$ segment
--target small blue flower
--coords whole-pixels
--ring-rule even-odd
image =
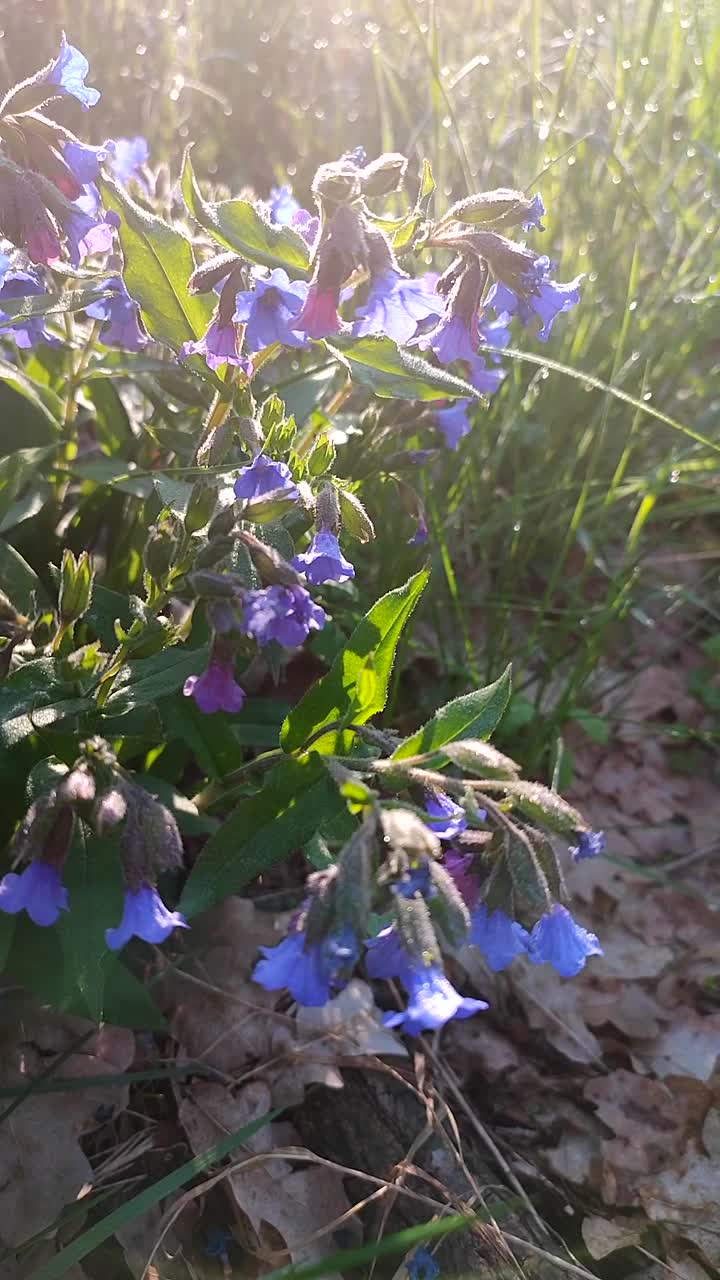
[[[231,1232],[226,1228],[216,1226],[207,1230],[206,1243],[203,1251],[206,1257],[217,1257],[221,1262],[229,1263],[228,1245],[232,1242],[234,1238]]]
[[[187,922],[181,912],[171,912],[162,900],[155,887],[145,882],[137,889],[125,889],[123,915],[118,927],[105,930],[106,943],[111,950],[121,950],[134,935],[149,943],[157,944],[165,941],[175,928],[188,928]]]
[[[527,953],[531,935],[519,924],[499,909],[489,913],[485,904],[481,904],[472,911],[469,942],[479,947],[491,969],[498,972],[507,967],[516,956]]]
[[[480,340],[479,329],[475,322],[471,329],[462,317],[456,314],[450,314],[442,318],[437,326],[429,332],[415,339],[413,343],[423,350],[431,349],[442,364],[449,364],[456,360],[471,360],[476,357],[478,345]]]
[[[396,926],[388,926],[375,937],[367,940],[366,970],[369,977],[375,979],[401,978],[403,982],[412,969],[412,960],[402,943]]]
[[[64,217],[63,226],[67,239],[68,253],[71,264],[76,267],[90,254],[109,252],[112,247],[114,232],[114,226],[109,222],[104,221],[94,210],[95,200],[91,190],[89,195],[80,197],[75,203],[74,212]]]
[[[443,792],[437,791],[426,799],[425,809],[428,816],[426,820],[427,824],[440,839],[450,839],[467,828],[467,819],[464,808],[452,801],[450,797]]]
[[[580,275],[570,282],[560,283],[548,278],[552,265],[547,255],[538,256],[523,278],[522,285],[518,292],[499,282],[492,287],[487,296],[487,303],[492,305],[498,313],[506,312],[518,315],[524,325],[531,324],[533,317],[538,317],[542,323],[537,335],[539,340],[545,341],[549,338],[554,321],[558,315],[568,311],[580,301],[580,285],[584,277]]]
[[[439,967],[414,967],[402,980],[407,989],[409,998],[407,1009],[401,1012],[384,1014],[383,1023],[389,1027],[401,1027],[409,1035],[416,1035],[425,1030],[435,1030],[454,1018],[464,1019],[488,1008],[487,1002],[466,997],[461,997]]]
[[[461,441],[471,430],[469,415],[474,402],[466,398],[466,400],[458,400],[446,408],[434,410],[433,416],[437,425],[443,434],[447,447],[453,450],[457,450]]]
[[[511,345],[512,335],[510,326],[512,318],[508,312],[501,312],[495,319],[491,321],[483,317],[480,327],[480,340],[492,347],[503,348]],[[491,354],[490,359],[497,364],[502,358],[499,354]]]
[[[291,282],[283,269],[277,268],[264,278],[256,278],[254,289],[237,293],[234,321],[246,324],[245,345],[249,351],[258,351],[277,342],[293,348],[307,347],[307,340],[299,333],[293,330],[290,325],[302,308],[306,300],[309,286],[301,281]]]
[[[247,592],[243,600],[243,628],[259,645],[266,645],[273,641],[292,649],[302,644],[310,632],[323,628],[327,619],[324,611],[314,603],[308,592],[302,587],[286,587],[275,585],[261,590]]]
[[[606,847],[606,837],[603,831],[583,831],[576,833],[577,845],[570,847],[569,851],[574,862],[596,857],[603,853]],[[0,289],[0,298],[3,293]]]
[[[108,287],[119,291],[112,296],[100,299],[86,308],[87,316],[104,322],[100,340],[106,345],[120,348],[127,351],[136,352],[142,351],[146,347],[149,340],[139,321],[140,307],[129,295],[121,277],[113,277],[104,282],[101,287]]]
[[[340,550],[337,536],[327,529],[320,529],[315,535],[307,551],[295,556],[292,562],[293,567],[304,574],[310,583],[316,586],[331,581],[342,583],[356,576],[354,566],[344,558]]]
[[[409,869],[404,873],[400,879],[392,884],[392,892],[408,899],[412,899],[418,894],[427,899],[436,896],[437,889],[432,879],[430,871],[430,861],[424,857],[412,863]]]
[[[492,395],[496,393],[506,376],[506,370],[499,368],[488,368],[482,356],[475,356],[469,363],[469,374],[468,379],[471,383],[481,394]]]
[[[45,329],[45,316],[31,316],[29,317],[17,317],[12,325],[0,330],[0,336],[11,336],[19,349],[30,349],[42,342],[52,345],[58,345],[60,341]],[[4,272],[0,266],[0,276],[2,283],[0,290],[0,318],[4,318],[2,307],[2,300],[13,300],[24,297],[39,296],[46,293],[46,288],[32,275],[26,272]],[[5,259],[5,263],[9,263],[9,259]]]
[[[546,209],[541,195],[537,193],[531,198],[530,207],[526,215],[526,219],[522,224],[522,231],[529,232],[534,228],[542,232],[546,229],[542,224],[541,220],[546,214]]]
[[[419,546],[424,545],[428,542],[429,536],[429,530],[425,514],[421,512],[416,516],[416,530],[413,536],[407,540],[409,545]]]
[[[85,109],[89,109],[99,101],[101,95],[99,91],[84,84],[84,80],[89,70],[89,63],[81,51],[68,43],[64,33],[62,33],[59,56],[54,61],[47,76],[47,83],[54,85],[67,95],[75,97]]]
[[[431,317],[440,317],[444,310],[444,300],[434,292],[435,277],[420,277],[416,279],[405,278],[398,272],[390,268],[372,280],[366,303],[356,311],[358,318],[352,330],[358,336],[384,334],[400,344],[408,343],[415,334],[419,323]]]
[[[292,193],[292,188],[288,183],[279,187],[271,188],[268,204],[271,220],[278,225],[291,225],[294,215],[302,208]]]
[[[579,925],[565,907],[557,904],[535,924],[530,936],[529,957],[534,964],[550,963],[562,977],[575,977],[583,968],[588,957],[603,954],[597,937]]]
[[[100,175],[100,165],[112,155],[115,147],[114,142],[108,141],[101,146],[92,146],[76,140],[68,140],[63,143],[63,157],[78,183],[84,187],[95,182]]]
[[[242,709],[245,699],[245,690],[235,681],[234,663],[232,658],[224,658],[213,657],[202,675],[190,675],[185,681],[183,688],[184,696],[191,697],[200,711],[207,715],[222,711],[232,714],[238,713]]]
[[[25,910],[32,921],[38,926],[48,927],[56,923],[61,912],[69,910],[69,898],[67,889],[62,885],[60,869],[55,865],[41,859],[35,859],[19,874],[10,871],[0,881],[0,911],[13,915]]]
[[[435,1258],[425,1246],[419,1246],[406,1262],[406,1267],[408,1274],[409,1280],[436,1280],[441,1273],[441,1269]]]
[[[288,498],[296,499],[299,495],[288,466],[282,462],[274,461],[262,454],[258,454],[251,463],[241,469],[234,485],[235,498],[246,500],[261,497],[269,493],[282,492]]]
[[[275,947],[259,947],[263,957],[256,965],[252,975],[253,980],[270,992],[286,988],[299,1005],[311,1007],[320,1007],[326,1004],[345,983],[345,975],[350,971],[359,953],[359,944],[355,938],[351,943],[347,927],[321,942],[307,944],[304,929],[291,933]]]
[[[149,158],[149,148],[147,140],[139,135],[132,138],[117,138],[113,145],[114,151],[110,162],[113,175],[117,181],[126,186],[133,180],[137,181],[147,189],[147,185],[141,171],[147,165]]]
[[[211,322],[202,338],[185,342],[181,348],[178,358],[183,360],[195,354],[204,356],[208,367],[213,370],[225,364],[241,368],[249,378],[252,373],[252,362],[238,351],[238,330],[234,323],[222,324],[216,317]]]

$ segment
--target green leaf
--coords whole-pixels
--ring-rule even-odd
[[[151,336],[179,350],[184,342],[199,338],[207,328],[213,311],[213,299],[204,295],[191,295],[186,285],[195,265],[190,243],[181,233],[158,217],[139,207],[118,184],[106,178],[100,182],[104,206],[121,216],[120,238],[125,265],[124,280],[130,294],[140,305],[144,324]]]
[[[33,1273],[33,1280],[60,1280],[85,1257],[124,1226],[147,1212],[166,1197],[173,1196],[178,1189],[207,1170],[242,1145],[253,1135],[274,1119],[277,1111],[260,1117],[236,1132],[223,1138],[211,1148],[190,1160],[152,1184],[94,1224]]]
[[[393,753],[392,759],[402,759],[436,750],[453,741],[464,738],[487,738],[492,733],[502,716],[509,699],[511,690],[511,669],[509,665],[502,676],[491,685],[453,700],[438,711],[435,716],[414,734],[402,742]]]
[[[136,707],[154,703],[160,698],[173,693],[183,685],[188,676],[201,673],[207,662],[207,648],[189,650],[183,647],[173,647],[153,656],[128,662],[119,672],[105,706],[108,715],[119,715]]]
[[[0,428],[0,453],[10,453],[15,447],[18,437],[31,444],[38,445],[49,442],[58,436],[62,419],[62,403],[55,393],[31,380],[22,370],[0,359],[0,408],[3,424]],[[12,426],[12,434],[6,437],[4,423]]]
[[[45,461],[55,453],[55,445],[36,448],[20,448],[0,459],[0,520],[4,517],[10,509],[14,501],[29,479],[37,477],[37,471]]]
[[[268,774],[262,790],[253,796],[242,800],[220,829],[210,837],[190,876],[181,900],[180,909],[188,916],[194,915],[239,889],[261,872],[302,846],[316,834],[322,823],[345,807],[319,756],[313,753],[299,758],[284,759]]]
[[[28,615],[31,611],[33,593],[38,604],[41,608],[50,604],[46,590],[35,572],[15,548],[0,538],[0,585],[17,609]]]
[[[49,657],[31,661],[13,671],[0,685],[0,744],[6,748],[13,746],[31,734],[46,728],[71,715],[94,710],[96,706],[91,699],[77,696],[74,686],[58,682],[55,661]]]
[[[325,340],[325,346],[348,370],[355,381],[370,388],[378,397],[430,401],[442,398],[465,398],[478,399],[478,393],[472,385],[430,364],[425,360],[409,353],[388,337],[369,337],[357,338],[350,335],[337,335]]]
[[[2,318],[0,316],[0,330],[10,327],[17,322],[18,318],[24,319],[35,316],[78,311],[95,302],[117,294],[117,289],[91,287],[81,289],[69,290],[61,294],[47,294],[33,295],[11,300],[3,300]]]
[[[329,672],[310,689],[287,717],[281,735],[281,744],[286,753],[300,749],[307,740],[325,725],[340,720],[362,723],[384,708],[396,649],[402,632],[429,578],[429,570],[423,570],[411,578],[405,585],[390,592],[377,601],[355,629],[334,662]],[[314,744],[316,750],[331,753],[336,750],[338,732],[333,732]],[[358,699],[358,681],[363,684],[362,703]]]
[[[119,852],[116,839],[101,838],[90,835],[81,827],[75,837],[64,875],[71,902],[71,910],[61,916],[58,927],[68,977],[79,992],[92,1018],[98,1022],[103,1018],[107,961],[116,959],[108,950],[104,930],[118,924],[122,914],[122,876]]]
[[[184,157],[181,182],[183,197],[192,216],[222,245],[252,262],[272,268],[281,267],[295,276],[309,276],[310,256],[308,247],[299,233],[286,226],[277,226],[261,215],[256,207],[250,201],[239,199],[210,203],[203,200],[195,178],[188,148]]]

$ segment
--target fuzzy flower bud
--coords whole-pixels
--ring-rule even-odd
[[[366,197],[383,196],[392,193],[402,185],[405,175],[408,162],[406,157],[398,153],[385,153],[362,168],[359,176],[361,193]]]
[[[92,595],[94,573],[91,559],[87,552],[82,552],[77,560],[71,550],[66,547],[62,557],[58,610],[61,622],[66,625],[70,624],[81,618],[89,607]]]

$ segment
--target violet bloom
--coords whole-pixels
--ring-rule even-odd
[[[321,629],[327,620],[326,615],[304,588],[274,585],[264,589],[246,593],[243,602],[243,628],[262,646],[274,641],[288,648],[293,648],[302,644],[310,632]]]
[[[542,232],[545,230],[541,220],[546,214],[546,209],[541,195],[537,192],[531,199],[529,208],[526,215],[526,219],[522,224],[522,231],[529,232],[534,228]]]
[[[291,323],[300,311],[308,294],[308,285],[302,281],[291,282],[284,269],[276,268],[265,278],[256,278],[254,289],[237,293],[234,321],[246,324],[245,341],[248,350],[253,352],[278,342],[293,348],[300,348],[306,346],[306,339],[293,330]]]
[[[549,338],[554,321],[558,315],[568,311],[580,301],[579,287],[584,277],[581,273],[571,282],[559,283],[548,278],[552,265],[549,258],[544,255],[538,257],[523,278],[521,288],[516,292],[501,282],[495,283],[487,295],[487,301],[498,313],[505,312],[518,315],[524,325],[531,324],[533,317],[538,317],[542,323],[536,337],[544,342]]]
[[[337,536],[328,529],[320,528],[314,536],[307,551],[294,557],[292,563],[294,568],[305,575],[308,581],[314,585],[319,585],[331,581],[342,583],[355,577],[355,567],[342,555]]]
[[[419,546],[426,544],[429,538],[429,530],[424,513],[419,513],[416,518],[416,530],[413,536],[407,540],[409,545]]]
[[[428,287],[427,278],[407,279],[391,267],[372,279],[366,303],[356,311],[358,318],[352,328],[356,337],[382,333],[400,344],[407,343],[415,335],[418,325],[429,318],[442,316],[444,309],[444,300],[434,292],[435,275],[431,276],[432,288]]]
[[[249,378],[252,374],[252,362],[246,357],[240,354],[238,348],[238,330],[234,323],[221,324],[219,319],[213,319],[202,338],[185,342],[181,348],[178,358],[183,360],[195,354],[204,356],[208,367],[213,370],[225,364],[240,367]]]
[[[140,307],[129,295],[121,277],[112,277],[103,283],[102,287],[107,287],[118,290],[113,296],[100,299],[86,308],[86,314],[92,318],[104,322],[101,334],[102,344],[133,352],[143,351],[149,340],[139,323]]]
[[[298,208],[293,216],[290,224],[292,228],[298,232],[306,243],[310,246],[314,245],[320,228],[320,219],[309,211],[303,208]]]
[[[69,169],[80,186],[84,187],[95,182],[100,175],[100,165],[113,154],[115,146],[113,142],[107,141],[101,146],[92,146],[76,140],[68,140],[63,143],[62,148],[63,157]]]
[[[470,399],[456,401],[446,408],[434,410],[433,416],[437,425],[443,434],[447,447],[453,450],[457,450],[461,441],[471,431],[471,423],[469,419],[469,414],[473,404]]]
[[[450,839],[467,828],[467,818],[463,807],[453,802],[449,796],[439,790],[425,800],[425,810],[428,816],[426,820],[427,824],[439,839]]]
[[[164,942],[174,929],[189,927],[185,918],[180,912],[171,912],[162,900],[156,888],[145,882],[137,889],[126,888],[124,896],[124,904],[122,917],[119,926],[105,930],[105,939],[110,950],[119,951],[135,936],[146,942],[157,944]]]
[[[576,834],[577,844],[569,849],[573,861],[576,862],[598,856],[606,849],[606,839],[604,831],[581,831]],[[2,296],[2,290],[0,290],[0,299]]]
[[[480,891],[479,881],[473,871],[474,858],[472,854],[463,855],[453,848],[446,848],[444,852],[443,864],[467,906],[473,908],[477,901]]]
[[[59,340],[51,335],[45,328],[45,316],[17,316],[12,325],[0,330],[1,335],[12,336],[18,348],[28,350],[42,342],[52,345],[59,345]],[[0,318],[5,318],[2,308],[3,300],[14,300],[24,297],[39,296],[47,292],[45,288],[32,274],[20,271],[5,273],[0,290]]]
[[[76,267],[89,255],[97,253],[106,253],[112,248],[114,229],[112,224],[101,219],[94,213],[88,212],[84,205],[95,203],[92,194],[86,197],[81,197],[75,204],[75,212],[64,217],[64,229],[67,237],[68,253],[72,265]]]
[[[415,340],[414,344],[423,350],[431,349],[442,364],[449,364],[458,359],[473,360],[476,356],[480,339],[479,326],[476,318],[469,326],[463,317],[457,314],[444,316],[435,328]]]
[[[409,1035],[417,1035],[426,1030],[436,1030],[453,1018],[464,1019],[490,1007],[484,1001],[460,996],[439,967],[413,967],[402,980],[409,994],[408,1006],[404,1011],[384,1014],[383,1025],[390,1027],[400,1027]]]
[[[438,890],[432,879],[429,859],[423,857],[414,862],[403,874],[401,878],[392,884],[391,888],[393,893],[407,899],[412,899],[418,894],[425,899],[436,897]]]
[[[492,347],[501,348],[510,346],[512,339],[512,335],[510,326],[512,318],[508,312],[501,312],[494,320],[490,321],[484,315],[481,320],[479,333],[480,341]],[[503,358],[499,354],[489,353],[491,359],[495,364]]]
[[[483,356],[475,356],[469,363],[469,374],[468,379],[480,394],[489,395],[495,394],[506,377],[506,370],[499,368],[488,368]]]
[[[527,953],[530,941],[530,935],[520,924],[509,917],[500,909],[490,912],[483,902],[473,910],[471,918],[470,943],[478,946],[491,969],[498,972],[507,967],[516,956]]]
[[[285,463],[273,460],[262,454],[258,454],[249,465],[241,468],[234,485],[234,491],[236,499],[247,500],[264,496],[271,493],[281,492],[288,498],[296,500],[299,495],[289,468]]]
[[[359,954],[360,945],[351,928],[346,926],[320,942],[308,944],[304,930],[292,932],[275,947],[259,947],[262,955],[252,974],[253,980],[266,989],[272,991],[286,988],[298,1004],[310,1007],[322,1007],[345,985]]]
[[[396,926],[388,926],[373,938],[366,940],[366,972],[371,979],[382,979],[399,978],[407,985],[406,980],[412,968],[412,959],[403,945]]]
[[[48,226],[40,226],[28,231],[25,241],[28,255],[33,264],[53,266],[61,259],[61,246],[59,238],[53,229]]]
[[[85,109],[89,109],[99,101],[101,94],[97,89],[86,86],[84,80],[89,70],[89,63],[81,51],[68,43],[64,32],[61,38],[61,44],[58,56],[51,65],[47,78],[47,83],[57,87],[63,94],[75,97]]]
[[[113,175],[117,181],[123,185],[128,185],[133,179],[137,181],[143,186],[147,186],[141,172],[142,168],[148,163],[149,155],[149,148],[147,140],[141,136],[136,136],[132,138],[117,138],[112,145],[114,149],[111,161],[111,167]]]
[[[219,711],[235,713],[242,709],[245,698],[244,690],[234,679],[234,665],[232,659],[212,658],[205,672],[200,675],[192,675],[187,678],[183,687],[183,695],[192,697],[199,710],[205,714],[212,714]]]
[[[294,215],[301,210],[300,203],[293,197],[291,185],[286,184],[279,187],[271,188],[268,204],[271,220],[278,225],[291,225]]]
[[[441,1269],[435,1258],[425,1246],[419,1246],[406,1262],[406,1269],[408,1273],[409,1280],[437,1280],[441,1273]]]
[[[304,333],[308,338],[319,340],[341,331],[342,323],[337,311],[339,295],[337,289],[319,289],[317,284],[310,284],[304,305],[291,326],[294,330]]]
[[[48,927],[56,923],[61,912],[69,910],[69,898],[67,889],[62,885],[60,868],[42,859],[35,859],[19,874],[10,871],[0,881],[0,911],[14,915],[25,909],[32,922],[41,927]]]
[[[562,977],[573,977],[580,972],[589,956],[603,954],[597,937],[579,925],[565,907],[557,904],[535,924],[531,932],[529,946],[529,958],[534,964],[550,963]]]

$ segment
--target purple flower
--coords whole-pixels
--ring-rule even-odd
[[[480,887],[477,877],[472,870],[474,861],[472,853],[464,855],[452,848],[446,848],[444,852],[443,864],[466,904],[471,908],[476,904],[479,895]]]
[[[117,347],[127,351],[138,352],[144,349],[148,342],[148,337],[141,327],[139,321],[140,308],[128,293],[123,281],[120,277],[114,277],[104,282],[103,287],[109,287],[118,291],[115,295],[100,299],[86,308],[87,316],[104,322],[100,340],[106,345]]]
[[[63,32],[59,54],[52,64],[47,77],[47,83],[56,86],[64,94],[75,97],[85,109],[89,109],[99,101],[101,95],[99,91],[84,84],[84,80],[89,70],[89,63],[82,53],[75,47],[69,44]]]
[[[425,808],[428,817],[425,822],[440,839],[451,839],[467,827],[467,819],[464,809],[443,792],[438,791],[426,799]]]
[[[488,293],[487,300],[498,313],[505,312],[517,314],[524,325],[528,325],[536,315],[542,324],[537,334],[538,340],[545,341],[549,338],[555,318],[580,302],[579,286],[584,278],[582,274],[566,284],[548,279],[552,266],[549,258],[544,255],[538,257],[522,279],[522,286],[517,292],[500,282],[496,283]]]
[[[359,943],[352,929],[346,926],[320,942],[307,944],[305,932],[300,930],[290,934],[275,947],[259,947],[263,957],[257,964],[252,975],[253,980],[270,991],[286,988],[299,1005],[314,1007],[323,1006],[343,986],[357,959],[359,952]]]
[[[469,380],[476,389],[482,394],[493,395],[499,388],[506,376],[506,371],[501,368],[488,368],[482,356],[476,356],[469,362]]]
[[[531,932],[529,946],[529,958],[534,964],[549,963],[564,977],[573,977],[580,972],[589,956],[603,954],[597,937],[578,924],[566,908],[557,904],[535,924]]]
[[[320,220],[318,216],[314,216],[311,212],[303,208],[298,208],[293,216],[290,226],[298,232],[308,245],[314,245],[320,226]]]
[[[401,978],[404,983],[412,968],[412,960],[402,943],[397,928],[389,925],[373,938],[367,940],[366,969],[368,976],[373,979]]]
[[[245,696],[244,689],[234,680],[234,667],[232,659],[212,658],[204,674],[189,676],[184,683],[183,690],[184,695],[192,697],[200,711],[206,714],[212,714],[218,711],[233,713],[239,712],[244,704]]]
[[[310,632],[321,629],[327,620],[324,611],[314,603],[308,592],[302,587],[286,587],[274,585],[262,590],[247,592],[243,602],[243,628],[261,645],[266,645],[273,640],[288,648],[296,647],[302,644]]]
[[[461,441],[471,430],[471,423],[468,417],[474,402],[469,399],[456,401],[446,408],[434,410],[433,416],[444,436],[447,447],[456,451]]]
[[[497,972],[507,967],[515,957],[528,951],[530,936],[522,926],[508,917],[503,911],[499,909],[489,913],[486,905],[481,903],[472,912],[469,942],[479,947],[491,969]]]
[[[390,1027],[401,1027],[409,1035],[416,1035],[425,1030],[435,1030],[454,1018],[466,1018],[489,1007],[485,1001],[460,996],[438,966],[412,968],[402,979],[403,984],[407,989],[409,997],[407,1009],[401,1012],[384,1014],[383,1024]]]
[[[512,336],[510,327],[511,317],[508,312],[501,312],[494,321],[490,321],[483,317],[480,326],[480,340],[492,347],[507,347],[511,344]],[[495,364],[501,360],[501,355],[491,354],[491,358]]]
[[[538,192],[531,199],[529,208],[526,215],[526,219],[522,224],[522,230],[528,232],[535,228],[542,232],[546,229],[542,225],[541,219],[546,215],[546,211],[542,197]]]
[[[310,583],[317,585],[332,581],[341,583],[355,577],[355,570],[352,564],[344,558],[340,550],[337,536],[328,529],[321,529],[317,531],[307,551],[295,556],[292,562],[293,567],[304,574]]]
[[[437,890],[430,873],[430,861],[426,858],[421,858],[411,864],[410,868],[403,873],[402,878],[391,885],[392,892],[407,899],[412,899],[418,894],[426,899],[436,896]]]
[[[58,339],[52,336],[45,328],[45,316],[18,316],[11,325],[0,331],[3,335],[12,336],[20,349],[30,349],[42,342],[58,346]],[[45,287],[31,274],[24,272],[10,272],[4,275],[0,289],[0,318],[5,318],[1,306],[3,300],[12,300],[24,297],[43,295],[46,291]],[[0,276],[4,269],[0,266]],[[6,264],[10,261],[5,259]]]
[[[426,518],[424,513],[420,512],[416,518],[416,530],[414,534],[408,541],[408,545],[423,545],[427,543],[429,536],[429,530]]]
[[[319,340],[341,331],[342,325],[337,309],[339,295],[336,289],[319,289],[317,284],[311,284],[304,304],[291,327],[295,330],[306,334],[308,338]]]
[[[296,213],[300,211],[301,207],[299,203],[292,194],[292,187],[288,184],[271,188],[268,204],[271,220],[278,225],[290,225]]]
[[[251,463],[241,469],[234,485],[235,498],[247,500],[260,497],[270,493],[282,492],[289,498],[295,499],[299,496],[289,468],[285,463],[274,461],[262,454],[258,454]]]
[[[295,348],[306,346],[306,340],[291,328],[290,323],[300,311],[308,294],[308,285],[300,281],[292,283],[284,269],[276,268],[265,278],[256,278],[254,290],[239,292],[236,299],[236,310],[233,318],[235,322],[246,324],[245,343],[249,351],[257,351],[276,342]]]
[[[111,160],[111,166],[114,178],[123,185],[128,185],[133,178],[143,186],[147,185],[142,177],[141,170],[148,162],[149,156],[149,148],[147,140],[141,136],[136,136],[132,138],[117,138],[113,144],[114,150]]]
[[[55,231],[49,226],[40,226],[27,232],[26,245],[28,255],[32,263],[52,266],[61,259],[61,244]]]
[[[68,890],[62,885],[60,869],[55,865],[41,859],[34,859],[20,875],[10,871],[0,881],[0,910],[13,915],[25,910],[32,921],[38,926],[47,927],[56,923],[61,912],[69,909]]]
[[[202,339],[184,342],[178,357],[181,361],[195,354],[204,356],[208,367],[213,370],[225,364],[241,367],[249,378],[252,373],[252,362],[238,352],[238,331],[234,323],[221,324],[218,319],[213,319]]]
[[[67,238],[69,259],[75,268],[90,254],[108,252],[112,247],[114,228],[112,224],[101,219],[93,212],[88,212],[86,206],[94,203],[94,195],[81,196],[75,204],[75,212],[64,218],[64,228]]]
[[[458,359],[473,360],[477,354],[477,349],[480,338],[478,325],[474,322],[471,328],[459,314],[444,316],[434,329],[416,339],[414,344],[424,350],[431,349],[442,364],[449,364]]]
[[[366,303],[355,312],[360,319],[356,321],[353,330],[356,335],[384,334],[400,344],[407,343],[415,334],[419,323],[433,316],[438,317],[444,312],[444,300],[433,291],[436,276],[432,276],[432,288],[428,285],[426,276],[415,279],[406,279],[391,267],[372,280]]]
[[[111,950],[120,951],[134,935],[149,943],[157,944],[165,941],[175,928],[188,928],[187,922],[181,912],[171,912],[162,900],[156,888],[145,882],[137,889],[126,888],[124,896],[124,904],[122,917],[119,926],[105,930],[106,943]]]
[[[115,144],[109,140],[99,147],[89,145],[76,140],[68,140],[63,143],[63,158],[80,186],[84,187],[95,182],[100,175],[100,164],[108,159],[114,152]]]
[[[420,1246],[405,1263],[408,1274],[409,1280],[436,1280],[441,1273],[441,1269],[435,1258],[425,1246]]]
[[[606,849],[606,839],[604,831],[580,831],[576,836],[578,843],[569,850],[574,862],[580,861],[600,855]],[[2,290],[0,290],[0,297],[2,297]]]

